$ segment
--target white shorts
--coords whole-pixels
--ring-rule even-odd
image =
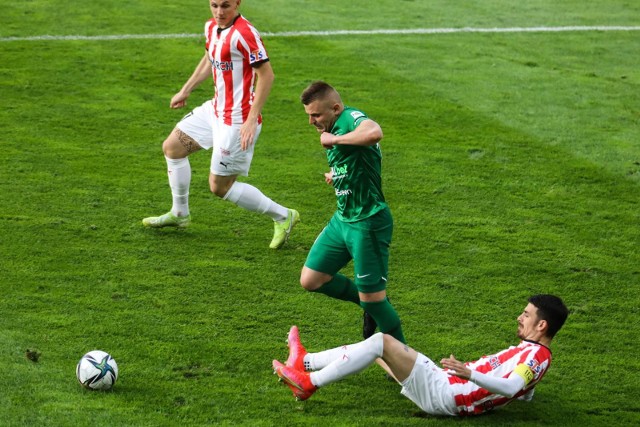
[[[222,120],[215,116],[212,100],[208,100],[200,106],[195,108],[175,126],[195,140],[198,145],[207,150],[213,147],[210,170],[212,174],[223,176],[238,175],[247,176],[249,171],[254,152],[254,148],[263,125],[258,125],[253,143],[245,151],[241,150],[240,137],[240,124],[225,125]]]
[[[402,382],[403,389],[400,392],[412,401],[425,412],[435,415],[458,415],[457,409],[454,396],[448,380],[448,375],[430,359],[419,352],[417,359],[409,377]]]

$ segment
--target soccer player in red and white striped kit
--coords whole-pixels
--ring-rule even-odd
[[[172,209],[164,215],[142,219],[146,227],[186,227],[190,224],[189,197],[191,170],[188,156],[198,150],[212,148],[212,154],[209,179],[210,189],[215,195],[245,209],[267,215],[274,220],[274,235],[269,247],[277,249],[284,245],[292,229],[299,220],[299,212],[277,204],[252,185],[237,181],[237,176],[247,176],[254,152],[254,147],[262,128],[262,109],[270,92],[274,78],[268,55],[258,31],[237,10],[242,0],[210,0],[209,4],[214,17],[205,23],[206,51],[193,73],[178,93],[170,101],[170,108],[181,108],[187,105],[187,100],[193,90],[203,82],[213,76],[215,91],[214,98],[197,107],[179,122],[163,144],[163,151],[167,162],[169,181],[173,199]]]
[[[439,368],[432,360],[389,335],[378,333],[362,342],[316,353],[308,353],[299,340],[299,332],[296,326],[291,327],[288,339],[289,357],[285,365],[275,359],[273,363],[274,371],[289,386],[297,400],[306,400],[319,388],[361,371],[381,357],[402,387],[401,392],[427,413],[435,415],[478,415],[506,405],[516,399],[528,401],[533,397],[534,389],[547,371],[551,362],[550,342],[568,317],[568,309],[560,298],[552,295],[541,294],[530,297],[526,307],[517,319],[518,326],[517,335],[521,340],[519,344],[472,362],[463,363],[452,356],[441,360]]]

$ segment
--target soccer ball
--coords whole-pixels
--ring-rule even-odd
[[[112,388],[118,377],[118,367],[116,361],[112,358],[110,354],[100,350],[94,350],[85,354],[78,363],[76,369],[76,376],[81,385],[92,390],[108,390]]]

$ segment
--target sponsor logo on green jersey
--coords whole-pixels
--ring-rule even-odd
[[[332,169],[334,178],[338,177],[342,177],[348,174],[348,168],[346,164],[345,165],[339,166],[334,166]]]

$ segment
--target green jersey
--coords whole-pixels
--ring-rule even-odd
[[[353,222],[368,218],[387,207],[382,190],[381,169],[382,156],[379,144],[371,146],[335,145],[327,151],[328,162],[333,174],[333,184],[337,200],[337,215],[342,221]],[[346,107],[337,119],[330,132],[335,135],[344,135],[354,130],[364,120],[368,119],[365,113],[350,107]]]

